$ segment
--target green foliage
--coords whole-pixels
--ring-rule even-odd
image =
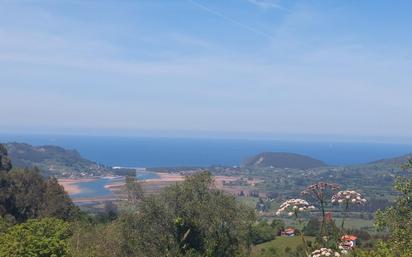
[[[126,176],[125,180],[127,197],[128,203],[133,206],[136,205],[139,200],[143,198],[143,190],[140,184],[137,180],[135,176]]]
[[[134,256],[125,252],[123,245],[126,244],[120,230],[122,227],[115,223],[103,224],[93,224],[86,222],[76,222],[72,224],[73,234],[68,243],[70,255],[74,257],[109,257],[130,256]]]
[[[393,206],[383,211],[378,211],[376,215],[376,224],[379,230],[387,230],[389,233],[389,240],[386,242],[380,242],[374,251],[368,252],[369,256],[383,257],[390,256],[394,256],[403,257],[412,256],[412,183],[412,179],[407,177],[399,177],[395,184],[395,189],[400,193]],[[410,169],[412,165],[411,159],[405,166],[405,168]]]
[[[14,223],[6,218],[0,217],[0,237],[1,235],[1,234],[6,232],[10,226],[11,227],[13,224]]]
[[[67,220],[71,219],[77,215],[79,210],[74,205],[69,197],[58,183],[55,178],[44,179],[36,169],[16,169],[6,173],[0,173],[0,183],[1,187],[0,194],[0,216],[10,215],[18,222],[23,222],[28,219],[40,217],[54,217]]]
[[[110,230],[121,233],[116,238],[121,238],[116,247],[121,249],[115,256],[145,256],[149,257],[166,256],[203,256],[218,257],[247,256],[250,245],[250,229],[255,219],[253,209],[242,206],[231,196],[225,194],[221,191],[212,189],[212,179],[210,173],[199,173],[187,178],[185,182],[171,186],[159,194],[143,198],[139,203],[138,211],[129,212],[123,215],[113,224],[117,229]],[[81,245],[84,240],[80,240],[80,250],[83,246],[88,249],[95,248],[94,244]],[[104,256],[104,250],[100,249],[100,253],[91,256]]]
[[[392,251],[391,247],[389,244],[382,241],[380,241],[374,248],[373,250],[357,250],[355,256],[358,257],[395,257],[393,256],[400,257],[407,257],[411,255],[395,255]]]
[[[55,217],[64,219],[68,219],[74,216],[78,210],[73,204],[71,200],[62,187],[58,184],[57,179],[53,178],[46,180],[42,177],[37,169],[15,169],[10,171],[11,165],[9,161],[6,148],[0,144],[0,156],[1,160],[0,169],[0,217],[7,217],[8,220],[22,222],[30,218],[43,217]]]
[[[283,220],[277,219],[273,219],[271,223],[271,227],[278,233],[276,234],[280,234],[280,231],[284,229],[285,227],[285,222]]]
[[[23,256],[50,257],[62,257],[67,256],[67,240],[70,235],[69,224],[61,220],[49,218],[39,220],[29,220],[25,223],[19,224],[12,227],[5,233],[0,236],[0,257],[19,257]]]
[[[252,228],[251,239],[253,244],[258,244],[273,240],[275,238],[277,234],[277,230],[266,222],[267,221],[260,221],[259,223],[255,224]]]
[[[64,190],[64,189],[58,182],[57,178],[48,178],[44,184],[44,189],[42,197],[43,204],[41,206],[39,214],[40,214],[40,217],[54,217],[67,220],[69,219],[73,219],[79,215],[79,208],[75,207],[70,198]]]
[[[11,170],[12,166],[11,161],[8,156],[7,150],[4,145],[0,144],[0,172],[4,171],[6,172],[10,170]]]
[[[390,239],[391,249],[400,256],[403,256],[403,254],[410,254],[404,256],[412,256],[412,192],[412,181],[407,182],[403,181],[403,182],[398,181],[397,186],[398,190],[402,193],[396,202],[394,206],[389,208],[384,211],[379,211],[376,216],[376,222],[378,227],[387,229],[390,234]]]
[[[303,233],[308,236],[318,236],[321,227],[321,223],[318,218],[311,218],[303,229]]]

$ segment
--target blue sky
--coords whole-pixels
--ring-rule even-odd
[[[113,134],[155,132],[160,133],[207,133],[291,136],[298,135],[331,135],[385,137],[412,137],[412,88],[411,84],[412,64],[412,5],[411,1],[349,0],[322,1],[264,0],[213,0],[59,1],[0,1],[0,48],[1,130],[10,132],[107,133]]]

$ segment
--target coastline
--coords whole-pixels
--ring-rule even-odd
[[[59,179],[58,182],[70,196],[73,196],[84,192],[84,186],[80,186],[79,183],[83,183],[92,182],[101,179],[107,179],[111,181],[102,187],[111,191],[114,194],[110,196],[101,196],[97,195],[94,197],[87,197],[86,199],[72,198],[72,201],[77,203],[86,202],[99,202],[101,201],[118,199],[121,194],[125,184],[125,180],[120,180],[119,181],[120,177],[98,177],[94,178],[73,178]],[[181,182],[185,180],[186,176],[178,173],[155,172],[158,178],[143,179],[139,180],[147,193],[157,193],[160,189],[172,184]],[[214,186],[219,189],[223,189],[225,182],[233,181],[239,178],[230,176],[213,176],[214,182]]]
[[[79,183],[95,181],[98,178],[71,178],[69,179],[58,179],[58,183],[62,186],[67,193],[67,194],[72,195],[82,193],[82,190],[79,185],[76,184]]]

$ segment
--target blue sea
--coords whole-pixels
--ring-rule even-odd
[[[246,158],[261,152],[271,151],[276,152],[290,152],[304,154],[321,160],[330,165],[344,165],[365,163],[385,158],[389,158],[412,153],[412,144],[361,143],[323,142],[306,142],[256,139],[228,139],[206,138],[173,138],[102,136],[58,135],[22,135],[0,134],[0,142],[23,142],[35,145],[57,145],[65,148],[78,150],[83,157],[106,165],[132,167],[161,167],[184,166],[238,165]]]

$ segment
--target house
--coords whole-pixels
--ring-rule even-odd
[[[352,249],[356,244],[357,237],[354,235],[345,235],[341,237],[341,246],[346,249]]]
[[[287,228],[281,232],[281,236],[286,236],[290,237],[295,236],[295,229],[293,228]]]

